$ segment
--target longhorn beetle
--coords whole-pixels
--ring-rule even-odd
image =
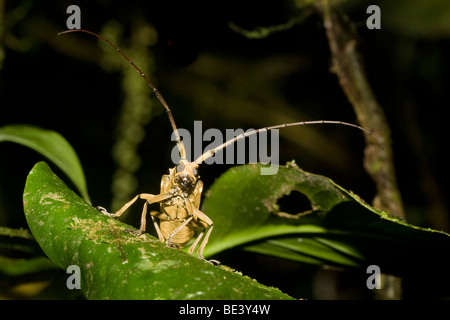
[[[146,229],[147,209],[150,204],[160,203],[160,211],[150,211],[150,215],[160,241],[165,242],[168,247],[179,249],[186,245],[194,236],[194,231],[198,228],[202,229],[189,249],[191,255],[203,237],[203,239],[197,251],[199,258],[213,264],[220,264],[214,260],[207,261],[203,256],[203,252],[213,229],[213,222],[206,214],[199,210],[203,188],[203,182],[199,179],[198,170],[199,165],[219,151],[246,137],[262,132],[292,126],[319,124],[335,124],[353,127],[363,131],[373,136],[372,132],[355,124],[339,121],[328,120],[306,121],[282,124],[245,132],[206,152],[200,156],[193,162],[189,162],[186,158],[186,151],[176,125],[170,108],[158,90],[149,79],[130,58],[126,55],[114,44],[102,36],[90,31],[81,29],[73,29],[61,32],[57,35],[75,32],[82,32],[87,33],[105,41],[127,60],[130,64],[144,79],[165,109],[172,127],[180,155],[180,161],[175,167],[169,169],[169,174],[162,176],[160,193],[155,195],[146,193],[138,194],[115,213],[110,213],[102,207],[97,207],[102,213],[110,217],[119,217],[135,202],[139,199],[145,200],[142,211],[140,229],[136,231],[127,231],[135,235],[141,235]]]

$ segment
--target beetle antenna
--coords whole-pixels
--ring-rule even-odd
[[[306,121],[290,123],[261,128],[256,130],[251,130],[243,133],[210,150],[206,152],[197,158],[194,162],[199,165],[219,151],[231,145],[240,140],[252,135],[262,132],[271,131],[269,130],[277,129],[294,126],[312,125],[319,124],[329,124],[342,125],[352,127],[360,130],[370,135],[379,143],[377,138],[372,131],[355,124],[341,121],[329,120],[317,120],[313,121]]]
[[[126,54],[121,51],[121,49],[114,44],[109,40],[100,35],[88,30],[82,29],[72,29],[57,33],[59,35],[76,32],[83,32],[94,36],[108,43],[112,47],[130,63],[130,64],[146,82],[147,84],[152,90],[158,99],[164,107],[167,113],[176,138],[177,145],[180,153],[181,159],[186,160],[186,155],[184,145],[180,136],[171,110],[164,98],[150,80],[141,70]]]

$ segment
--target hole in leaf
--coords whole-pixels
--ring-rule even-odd
[[[280,198],[277,202],[278,210],[275,214],[281,217],[288,218],[298,218],[298,217],[312,212],[312,209],[310,201],[307,196],[300,192],[294,190]]]

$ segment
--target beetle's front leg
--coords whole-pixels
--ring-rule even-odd
[[[138,236],[144,232],[146,228],[146,220],[147,208],[148,204],[157,203],[165,200],[171,197],[172,195],[170,192],[156,195],[148,194],[143,193],[136,196],[115,213],[111,213],[107,212],[105,208],[101,207],[97,207],[98,210],[104,214],[110,217],[119,217],[135,202],[140,198],[146,200],[145,205],[144,203],[143,210],[141,216],[141,222],[140,229],[136,231],[132,230],[127,230],[127,233],[133,234]],[[161,240],[161,237],[158,233],[158,235]]]
[[[109,213],[104,207],[98,206],[97,205],[97,210],[104,214],[105,215],[115,218],[115,217],[119,217],[135,202],[136,202],[139,197],[145,194],[138,194],[138,195],[124,205],[124,206],[114,213]],[[148,196],[153,196],[155,195],[148,194]]]
[[[136,196],[131,200],[128,202],[121,208],[115,213],[110,213],[104,208],[100,206],[96,208],[102,213],[108,216],[113,217],[120,217],[133,203],[137,201],[137,199],[146,199],[149,204],[156,203],[163,201],[171,197],[173,195],[169,192],[165,193],[156,195],[143,193]]]

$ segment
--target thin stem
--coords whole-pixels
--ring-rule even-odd
[[[337,75],[340,85],[354,108],[358,121],[363,127],[370,128],[378,138],[378,143],[370,136],[366,135],[366,144],[364,160],[365,168],[375,182],[377,189],[377,194],[374,200],[374,206],[389,213],[393,216],[405,219],[400,193],[397,187],[389,128],[383,111],[376,99],[368,82],[364,69],[362,59],[358,51],[356,38],[350,31],[350,26],[345,22],[338,15],[331,7],[328,0],[323,0],[320,9],[322,13],[324,25],[332,56],[332,70]]]

